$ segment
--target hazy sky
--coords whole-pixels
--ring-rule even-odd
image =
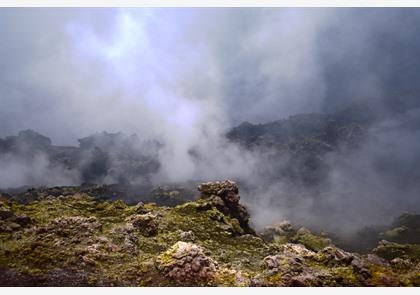
[[[51,137],[57,144],[74,144],[76,138],[102,130],[136,132],[141,135],[166,138],[174,135],[192,142],[204,132],[219,132],[245,120],[257,123],[278,119],[301,112],[331,111],[355,100],[382,100],[388,105],[417,104],[418,98],[411,98],[419,90],[420,66],[419,51],[420,11],[416,9],[271,9],[240,8],[186,9],[182,8],[164,9],[141,8],[135,9],[19,9],[1,8],[0,14],[0,137],[13,134],[22,129],[32,128]]]

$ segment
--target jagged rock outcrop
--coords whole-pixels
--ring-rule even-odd
[[[226,180],[222,182],[217,181],[215,182],[211,182],[203,183],[198,186],[198,191],[201,193],[200,198],[204,199],[208,199],[223,213],[237,219],[241,227],[245,233],[255,234],[255,231],[250,227],[249,222],[250,216],[245,206],[239,203],[240,198],[239,193],[239,189],[237,185],[234,181]]]
[[[261,165],[262,172],[268,167],[266,178],[272,177],[274,182],[280,179],[284,182],[296,186],[296,193],[302,186],[310,187],[319,185],[327,181],[332,167],[326,160],[329,155],[338,151],[342,148],[355,150],[366,136],[367,128],[372,121],[373,117],[369,108],[353,106],[336,113],[324,114],[314,113],[298,114],[285,119],[259,124],[253,124],[245,122],[230,130],[226,135],[228,139],[248,149],[255,150],[259,152],[267,152],[268,156]]]
[[[12,157],[15,161],[29,164],[39,158],[50,168],[55,168],[62,172],[80,176],[80,182],[111,183],[127,184],[135,180],[143,179],[145,183],[149,176],[159,170],[160,164],[157,153],[162,145],[156,141],[148,140],[142,140],[135,134],[128,136],[122,133],[113,133],[103,132],[79,139],[79,146],[61,146],[53,145],[50,138],[29,129],[19,132],[17,136],[9,136],[4,139],[0,139],[0,158],[8,159]],[[48,183],[32,183],[29,175],[27,182],[21,185],[44,185]],[[5,189],[9,187],[1,187]]]

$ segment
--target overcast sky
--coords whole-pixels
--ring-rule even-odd
[[[74,144],[77,138],[99,131],[111,131],[136,132],[143,136],[168,138],[175,128],[178,136],[192,141],[212,125],[210,132],[220,132],[243,121],[264,122],[303,112],[331,111],[358,100],[379,100],[387,106],[416,105],[420,74],[420,40],[420,11],[416,9],[256,9],[252,8],[212,9],[153,9],[149,8],[127,9],[19,9],[1,8],[0,13],[0,137],[16,133],[22,129],[31,128],[51,137],[56,144]]]

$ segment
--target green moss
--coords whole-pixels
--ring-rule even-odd
[[[311,250],[316,251],[322,250],[322,249],[331,244],[331,240],[327,238],[321,237],[313,234],[308,230],[304,228],[302,228],[298,230],[296,234],[292,239],[293,242],[302,244]]]
[[[383,241],[372,251],[379,256],[389,260],[396,258],[404,258],[416,260],[420,260],[420,245],[412,244],[400,244],[384,241]]]
[[[282,272],[269,273],[261,267],[265,256],[281,254],[284,241],[275,238],[273,242],[269,243],[256,236],[244,234],[237,220],[222,213],[205,199],[191,202],[173,208],[161,207],[151,204],[141,205],[141,213],[138,206],[130,206],[121,201],[111,202],[99,202],[84,193],[65,197],[43,199],[24,205],[12,202],[7,204],[15,214],[25,214],[34,221],[27,227],[11,232],[0,232],[0,267],[31,275],[47,275],[50,271],[60,269],[69,269],[75,272],[80,271],[88,273],[88,285],[171,286],[177,284],[163,277],[156,267],[156,260],[159,255],[165,261],[164,253],[180,240],[180,232],[191,232],[195,244],[205,249],[205,255],[219,263],[213,284],[223,286],[242,286],[249,285],[252,278],[260,276],[263,285],[279,286],[285,283]],[[360,285],[357,274],[350,266],[326,265],[311,258],[300,256],[301,263],[309,268],[326,275],[312,284],[341,285]],[[419,276],[414,267],[397,270],[372,266],[373,277],[370,284],[375,285],[419,285]],[[313,250],[318,251],[329,244],[329,240],[315,235],[306,230],[299,230],[293,238],[293,242],[300,243]],[[144,236],[140,228],[133,227],[130,223],[138,214],[149,214],[157,217],[158,226],[157,231],[151,236]],[[413,259],[418,253],[415,247],[408,252],[406,246],[397,246],[391,253],[407,255]],[[396,256],[392,254],[389,258]]]
[[[282,274],[279,272],[275,272],[266,277],[264,280],[267,284],[269,286],[281,286],[283,285],[282,278]]]
[[[391,270],[382,266],[376,265],[370,265],[368,268],[372,276],[369,281],[371,285],[378,286],[399,286],[398,281],[395,277]]]
[[[360,285],[359,279],[358,278],[352,267],[335,267],[330,270],[331,278],[331,282],[330,280],[329,285],[334,286],[334,285],[347,286],[356,286]]]

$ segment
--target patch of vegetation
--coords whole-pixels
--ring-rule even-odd
[[[419,286],[419,247],[394,244],[380,245],[374,252],[389,260],[384,260],[373,254],[363,256],[346,252],[331,245],[331,240],[314,234],[305,229],[294,231],[288,224],[282,224],[280,229],[272,230],[268,236],[247,233],[240,222],[226,205],[229,200],[236,200],[232,193],[238,189],[233,187],[230,193],[220,192],[231,199],[217,198],[210,196],[172,208],[150,204],[128,205],[121,201],[105,202],[96,200],[87,193],[47,198],[24,204],[8,201],[1,201],[0,232],[0,285],[63,286],[288,286],[339,286],[402,285]],[[288,237],[280,242],[276,235]]]

